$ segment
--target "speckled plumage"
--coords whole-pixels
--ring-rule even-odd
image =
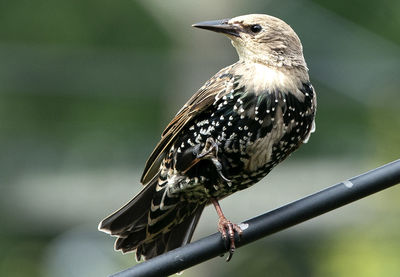
[[[238,51],[240,58],[238,62],[221,70],[204,85],[183,107],[163,132],[161,140],[151,155],[147,163],[141,180],[146,186],[141,193],[125,206],[102,222],[101,229],[119,237],[116,242],[116,249],[120,249],[124,252],[135,250],[138,260],[142,256],[150,258],[189,242],[202,210],[213,199],[218,200],[252,185],[269,173],[272,168],[282,161],[305,141],[314,129],[314,120],[316,108],[316,95],[308,77],[307,70],[302,54],[300,41],[290,27],[278,19],[261,15],[239,17],[229,20],[225,24],[245,26],[264,20],[271,25],[261,25],[274,31],[273,24],[277,24],[276,30],[290,37],[289,44],[297,39],[299,45],[290,45],[283,49],[278,39],[266,49],[265,62],[256,50],[248,55],[248,45],[241,47],[241,40],[245,40],[245,35],[239,40],[229,35]],[[270,46],[276,44],[277,49]]]

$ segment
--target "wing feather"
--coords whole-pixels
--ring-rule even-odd
[[[161,139],[151,154],[146,163],[141,179],[142,184],[146,185],[158,172],[161,163],[171,146],[176,139],[182,129],[190,122],[214,103],[215,100],[221,98],[230,91],[227,88],[229,82],[234,77],[231,73],[235,65],[234,64],[221,70],[216,74],[199,89],[187,102],[167,126],[161,135]]]

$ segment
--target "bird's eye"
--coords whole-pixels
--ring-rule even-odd
[[[262,29],[262,28],[259,24],[255,24],[251,26],[250,29],[253,33],[257,33],[261,31]]]

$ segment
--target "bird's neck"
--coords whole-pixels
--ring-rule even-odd
[[[281,66],[271,65],[267,63],[250,60],[242,60],[237,61],[235,68],[235,74],[242,76],[241,81],[243,86],[255,92],[270,91],[295,91],[305,83],[309,81],[308,71],[302,67],[290,67],[283,65]]]
[[[269,67],[277,68],[279,71],[279,68],[290,68],[308,71],[308,69],[305,61],[303,55],[293,55],[280,53],[277,51],[272,50],[266,53],[258,53],[242,45],[232,42],[232,43],[236,50],[238,54],[240,62],[251,63],[256,63],[263,64]]]
[[[298,57],[284,56],[278,53],[270,53],[263,56],[257,56],[251,57],[251,61],[259,63],[264,64],[267,66],[274,67],[278,69],[280,68],[291,69],[295,69],[304,70],[308,71],[308,69],[304,59],[303,56]]]
[[[239,56],[239,60],[246,63],[255,63],[262,64],[268,67],[275,68],[278,70],[282,69],[284,70],[291,69],[295,70],[308,71],[307,66],[303,57],[299,58],[287,57],[277,54],[267,54],[262,56],[257,55],[253,55]]]

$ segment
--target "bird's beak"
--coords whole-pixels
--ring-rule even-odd
[[[229,19],[222,19],[224,20],[207,21],[196,23],[192,25],[194,27],[213,31],[222,33],[233,36],[240,37],[239,31],[238,27],[234,25],[229,23]]]

